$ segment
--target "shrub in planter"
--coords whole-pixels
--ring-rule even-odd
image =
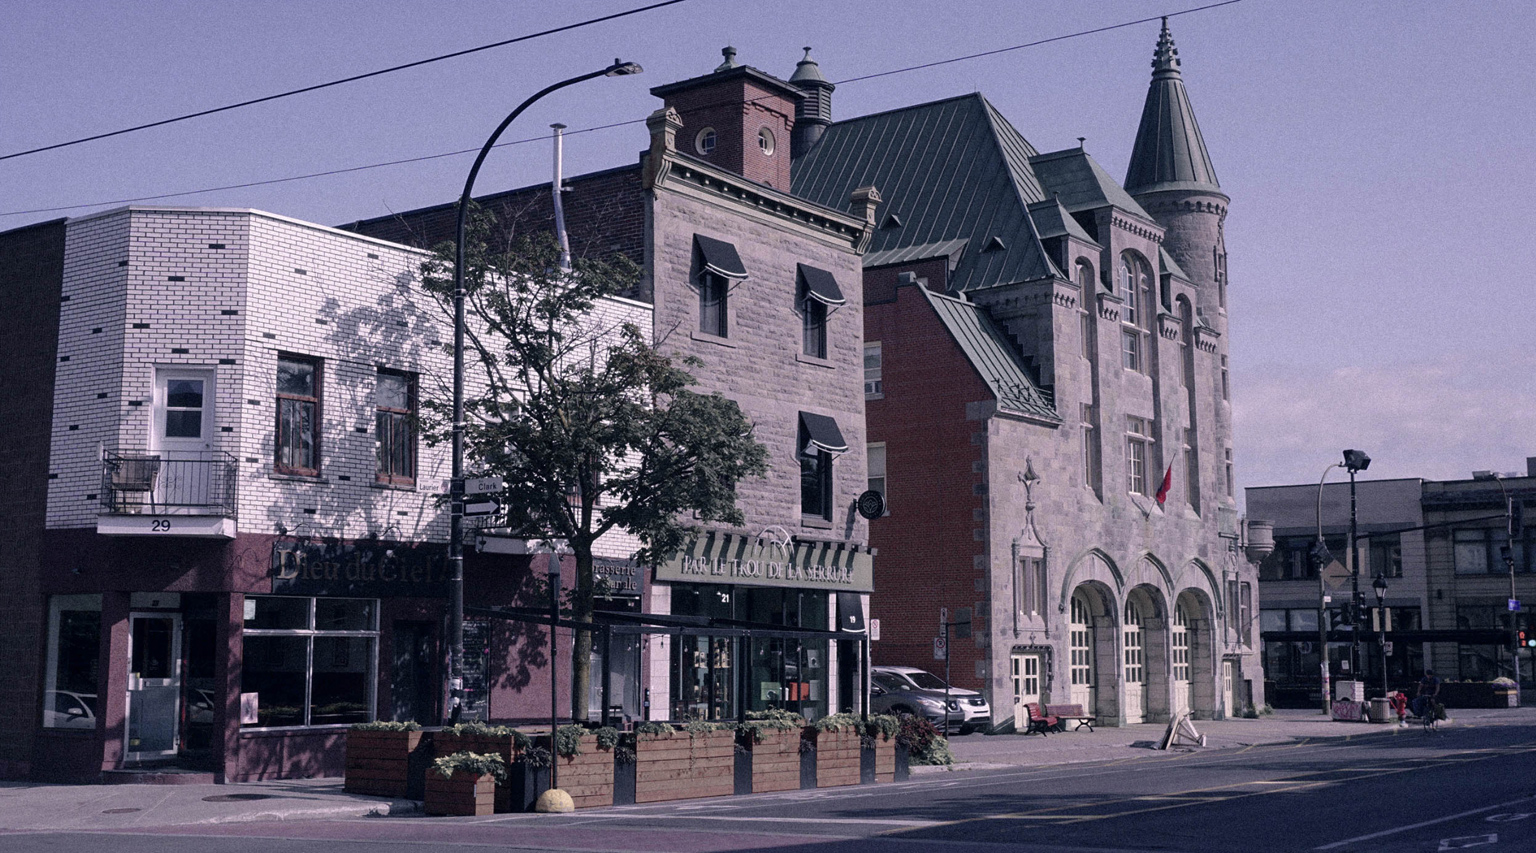
[[[861,738],[864,728],[861,719],[851,714],[833,714],[819,719],[804,729],[803,739],[812,742],[815,755],[815,777],[817,788],[860,784]]]
[[[540,793],[548,788],[548,771],[551,761],[547,735],[537,739],[513,728],[475,721],[442,728],[435,736],[436,755],[447,755],[462,751],[499,755],[508,768],[509,783],[496,789],[496,813],[529,811]]]
[[[495,789],[507,783],[507,767],[500,755],[475,753],[464,751],[436,758],[426,778],[424,810],[427,814],[473,816],[494,814]]]
[[[730,795],[734,792],[735,732],[731,726],[697,721],[680,730],[667,724],[648,722],[637,726],[634,743],[635,803],[643,803]]]
[[[950,765],[954,763],[954,758],[947,745],[947,739],[941,736],[933,723],[924,718],[904,714],[899,717],[900,726],[897,736],[898,747],[906,747],[911,765]]]
[[[570,795],[576,808],[607,806],[614,804],[615,761],[614,748],[618,745],[619,731],[608,726],[594,731],[579,725],[566,725],[557,729],[555,756],[558,768],[557,778],[559,787]]]
[[[893,715],[871,715],[863,722],[864,730],[861,740],[860,784],[895,781],[897,737],[900,731],[899,719]]]
[[[747,712],[747,721],[738,727],[737,740],[738,793],[759,793],[792,790],[800,788],[800,742],[805,720],[799,715],[780,708],[759,712]]]
[[[412,762],[421,765],[429,745],[419,724],[381,721],[354,725],[347,731],[344,779],[344,790],[350,793],[387,797],[404,798],[420,794],[413,784]]]

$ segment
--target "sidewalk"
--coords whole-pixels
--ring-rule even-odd
[[[28,830],[86,830],[278,820],[314,820],[411,813],[420,810],[418,801],[393,800],[349,794],[342,790],[342,780],[329,778],[220,785],[62,785],[0,781],[0,834]]]
[[[957,764],[951,767],[913,767],[914,775],[952,770],[985,769],[1024,766],[1039,766],[1127,758],[1154,752],[1166,728],[1165,722],[1112,728],[1103,726],[1051,735],[969,735],[949,738],[950,747]],[[1390,734],[1400,730],[1395,723],[1334,722],[1316,710],[1284,709],[1256,719],[1194,720],[1197,731],[1207,737],[1207,747],[1193,747],[1200,752],[1257,745],[1298,742],[1304,739],[1346,738]],[[1506,709],[1451,709],[1449,725],[1536,725],[1536,708]]]

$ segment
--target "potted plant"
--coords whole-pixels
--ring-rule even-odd
[[[353,725],[347,730],[344,779],[344,790],[350,793],[397,798],[416,798],[420,796],[420,785],[411,784],[420,778],[420,774],[411,772],[413,759],[423,770],[429,742],[424,741],[422,727],[414,722],[379,721]]]
[[[735,732],[729,725],[696,721],[680,729],[665,723],[646,722],[637,726],[634,744],[635,803],[643,803],[731,795],[734,791],[735,755]]]
[[[426,776],[424,810],[427,814],[438,815],[480,816],[494,814],[495,790],[507,782],[507,766],[500,755],[462,751],[437,758]]]
[[[535,738],[513,728],[474,721],[444,728],[435,735],[436,754],[443,755],[464,751],[499,755],[508,767],[508,783],[496,789],[496,813],[524,812],[531,810],[539,794],[548,788],[549,768],[552,762],[547,735]]]
[[[558,786],[570,795],[576,809],[614,805],[615,759],[614,750],[621,734],[611,726],[590,731],[581,725],[565,725],[556,731],[554,760],[558,763]]]
[[[802,741],[814,755],[815,787],[829,787],[859,784],[860,776],[862,722],[854,714],[840,713],[820,718],[803,730]]]
[[[736,794],[759,793],[792,790],[800,787],[800,756],[801,732],[806,723],[800,715],[781,709],[771,709],[760,712],[747,712],[747,721],[738,727],[736,741]]]

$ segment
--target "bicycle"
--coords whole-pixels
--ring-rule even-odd
[[[1432,696],[1422,696],[1416,698],[1414,702],[1414,709],[1425,732],[1433,732],[1437,730],[1439,718],[1438,706]]]

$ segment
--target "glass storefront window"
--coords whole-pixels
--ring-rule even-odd
[[[247,599],[247,612],[253,615],[245,621],[241,692],[257,694],[257,722],[246,725],[257,727],[348,724],[373,720],[375,674],[377,663],[377,601],[369,599],[326,599],[254,596]]]
[[[100,644],[101,598],[100,594],[53,596],[50,605],[43,724],[44,728],[95,729],[97,724],[97,689]]]

